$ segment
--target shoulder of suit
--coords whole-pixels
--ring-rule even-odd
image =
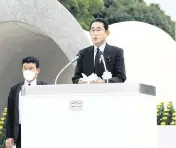
[[[15,89],[23,85],[24,83],[25,82],[21,82],[16,84],[12,86],[11,85],[11,89]],[[42,81],[37,81],[42,85],[47,85],[47,83]]]
[[[47,83],[42,81],[38,81],[38,83],[40,83],[42,85],[47,85]]]
[[[111,48],[113,51],[118,52],[123,52],[123,49],[119,47],[107,44],[108,48]],[[88,52],[92,50],[93,48],[93,46],[90,46],[85,48],[79,51],[84,54],[86,52]]]
[[[21,82],[16,84],[12,86],[11,85],[11,89],[15,89],[24,84],[24,82]]]
[[[123,49],[119,47],[107,44],[107,46],[110,46],[108,47],[117,52],[123,52]]]
[[[84,53],[91,50],[92,48],[93,50],[93,46],[90,46],[85,48],[81,50],[80,51],[80,52]]]

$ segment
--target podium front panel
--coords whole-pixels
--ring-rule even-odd
[[[157,148],[156,121],[156,105],[153,96],[143,94],[123,93],[118,94],[112,93],[62,93],[55,95],[27,95],[22,97],[20,101],[22,132],[22,148],[48,148],[52,147],[73,148],[135,148]]]

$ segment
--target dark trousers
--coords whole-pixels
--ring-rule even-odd
[[[16,148],[21,148],[21,125],[19,125],[19,131],[18,138],[16,142]]]

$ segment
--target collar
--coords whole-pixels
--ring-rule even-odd
[[[35,79],[30,83],[33,87],[33,85],[37,85],[37,80]],[[27,86],[28,86],[29,82],[25,80],[24,85]]]
[[[96,53],[97,52],[97,48],[101,49],[99,50],[103,52],[104,52],[105,46],[106,46],[106,42],[105,42],[99,47],[98,47],[94,45],[94,52]]]

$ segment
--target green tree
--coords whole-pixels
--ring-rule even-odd
[[[154,25],[160,28],[166,32],[174,39],[175,39],[175,22],[171,20],[171,18],[165,14],[165,13],[160,7],[158,4],[150,4],[149,6],[142,0],[60,0],[60,1],[73,15],[78,21],[83,28],[87,30],[89,28],[89,24],[91,20],[95,17],[100,17],[100,16],[106,19],[109,23],[110,24],[126,21],[139,21],[148,23],[152,25]]]
[[[156,26],[167,32],[174,40],[175,38],[175,34],[174,30],[175,30],[173,26],[175,26],[175,22],[171,20],[171,18],[165,14],[165,12],[161,10],[159,5],[157,4],[151,4],[149,7],[149,12],[150,10],[153,20],[154,18],[154,23],[151,23],[151,24]]]
[[[104,1],[102,0],[60,0],[60,1],[72,14],[78,21],[83,28],[87,30],[89,28],[89,24],[90,22],[98,12],[103,10],[104,8]]]
[[[160,28],[169,34],[174,40],[175,38],[175,22],[171,20],[171,18],[165,14],[165,13],[160,7],[158,4],[150,4],[148,7],[147,4],[142,0],[104,0],[104,5],[105,7],[103,11],[101,12],[103,17],[106,18],[109,23],[110,24],[125,21],[139,21],[148,23],[152,25],[154,25]]]

